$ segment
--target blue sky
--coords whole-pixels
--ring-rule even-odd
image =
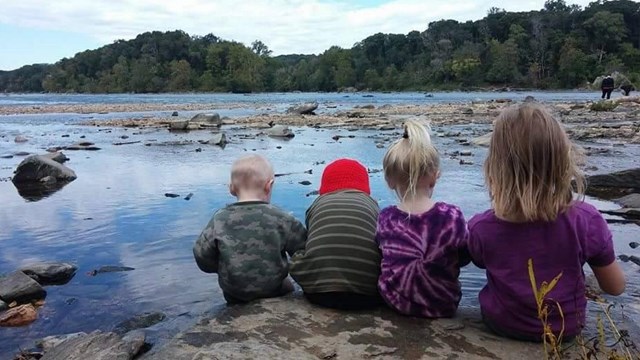
[[[166,31],[180,29],[192,34],[203,35],[209,33],[228,39],[249,43],[257,39],[266,43],[275,54],[296,53],[319,53],[334,45],[350,47],[356,42],[377,32],[406,33],[412,30],[424,31],[430,21],[444,19],[468,20],[481,18],[494,6],[513,11],[541,9],[545,0],[492,0],[460,0],[456,1],[426,0],[246,0],[109,0],[75,0],[55,1],[33,0],[3,0],[0,16],[0,70],[10,70],[31,63],[52,63],[81,51],[106,45],[118,39],[130,39],[142,32],[154,30]],[[566,2],[586,6],[591,0],[570,0]]]

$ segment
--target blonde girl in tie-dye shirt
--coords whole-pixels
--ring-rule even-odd
[[[458,279],[461,267],[469,263],[466,247],[468,234],[466,222],[459,208],[453,205],[433,201],[431,197],[439,174],[439,155],[431,143],[428,129],[419,123],[410,121],[405,124],[405,135],[388,149],[383,161],[385,179],[388,185],[398,196],[400,204],[382,209],[378,219],[376,238],[382,253],[381,273],[378,283],[379,293],[391,307],[403,314],[429,318],[450,317],[454,316],[461,298],[461,287]]]

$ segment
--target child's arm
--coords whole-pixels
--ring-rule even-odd
[[[299,221],[293,217],[291,224],[290,232],[288,238],[287,244],[285,249],[289,256],[293,256],[297,252],[300,250],[304,250],[305,248],[307,237],[307,230],[303,224]]]
[[[473,219],[471,219],[468,228],[469,233],[466,244],[466,247],[471,260],[475,266],[481,269],[485,269],[486,268],[484,263],[483,256],[482,244],[477,232],[478,231],[474,231],[473,223]]]
[[[598,213],[592,217],[589,223],[590,226],[585,251],[587,263],[590,265],[601,289],[605,292],[612,295],[619,295],[625,291],[625,280],[623,272],[616,260],[613,244],[612,235],[604,218]]]
[[[217,273],[219,260],[219,251],[217,247],[217,240],[208,238],[214,234],[211,223],[200,235],[195,244],[193,249],[194,257],[198,266],[203,272],[210,273]]]
[[[619,295],[623,293],[625,289],[625,281],[624,274],[619,265],[615,260],[612,264],[601,267],[590,266],[591,267],[601,289],[605,292],[611,295]]]

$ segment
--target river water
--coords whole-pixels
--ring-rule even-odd
[[[227,129],[232,141],[225,149],[195,144],[180,146],[111,145],[126,136],[162,141],[177,140],[206,140],[210,134],[201,131],[175,135],[162,130],[143,130],[144,134],[133,135],[138,129],[107,129],[77,125],[87,115],[71,114],[42,114],[38,115],[0,116],[0,154],[19,152],[42,153],[47,147],[70,144],[83,140],[95,142],[103,150],[92,152],[66,152],[71,159],[67,164],[79,178],[48,198],[30,202],[20,196],[10,181],[0,182],[0,274],[10,272],[27,263],[38,261],[69,261],[78,265],[78,272],[71,282],[62,286],[47,287],[48,296],[36,322],[24,328],[0,328],[0,359],[9,358],[20,347],[30,348],[36,339],[53,334],[112,329],[119,323],[139,313],[159,311],[167,315],[167,319],[149,330],[151,341],[161,342],[193,323],[203,313],[225,305],[215,276],[201,273],[194,263],[191,249],[196,238],[215,210],[233,201],[227,187],[230,165],[237,156],[255,151],[269,157],[278,173],[297,173],[277,178],[272,202],[301,218],[315,197],[306,195],[318,187],[324,163],[340,157],[356,158],[371,169],[380,169],[384,149],[378,149],[373,141],[379,137],[397,137],[398,133],[367,130],[355,131],[296,128],[296,137],[287,141],[263,137],[243,138],[256,132],[240,129]],[[520,93],[516,94],[470,93],[434,94],[433,99],[417,93],[402,94],[374,94],[374,98],[341,94],[175,95],[12,95],[0,100],[0,105],[21,104],[157,102],[174,104],[186,102],[239,103],[269,105],[279,110],[299,101],[313,100],[336,103],[346,108],[361,104],[422,104],[426,101],[455,102],[507,97],[519,100],[530,94],[541,100],[583,101],[596,96],[591,93]],[[442,157],[442,175],[436,187],[435,199],[459,205],[467,218],[489,207],[481,171],[486,149],[464,147],[451,138],[433,136]],[[628,145],[614,155],[590,156],[589,162],[604,171],[638,167],[640,147]],[[622,264],[631,282],[627,294],[619,298],[632,322],[640,320],[638,304],[640,285],[637,265]],[[463,306],[477,306],[477,293],[484,283],[484,273],[471,265],[462,270]],[[631,253],[628,243],[637,239],[638,228],[634,225],[612,225],[616,250],[620,253]],[[371,174],[372,193],[382,208],[395,202],[380,172]],[[105,264],[133,267],[134,271],[88,276],[88,272]],[[9,177],[22,158],[0,159],[0,179]],[[472,165],[464,165],[444,154],[458,150],[473,150]],[[479,128],[467,126],[433,128],[435,133],[461,131],[469,137]],[[588,199],[602,209],[617,208],[613,203]],[[29,142],[17,145],[12,139],[19,134],[29,137]],[[110,114],[91,114],[95,119],[110,118]],[[354,135],[334,142],[333,135]],[[168,192],[182,195],[177,198],[164,197]],[[304,180],[312,181],[309,187],[298,183]],[[182,199],[189,193],[194,195],[189,201]]]

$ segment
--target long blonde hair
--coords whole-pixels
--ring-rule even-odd
[[[492,200],[494,211],[499,218],[514,222],[553,221],[573,203],[573,182],[578,193],[583,195],[585,186],[584,177],[576,164],[577,152],[562,127],[543,106],[533,103],[526,103],[505,109],[499,116],[495,123],[488,156],[484,166],[485,178]]]
[[[432,177],[434,181],[438,174],[439,168],[439,156],[437,150],[433,147],[429,133],[429,125],[425,126],[413,120],[409,120],[404,125],[404,134],[402,138],[393,143],[387,151],[383,159],[383,164],[385,179],[389,187],[393,189],[401,200],[413,197],[417,194],[419,185],[419,179],[426,177]]]

